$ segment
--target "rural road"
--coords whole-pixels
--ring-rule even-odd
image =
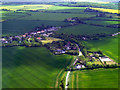
[[[79,51],[79,55],[77,56],[82,56],[83,55],[82,52],[81,52],[79,47],[77,43],[76,46],[77,46]]]
[[[70,72],[69,70],[66,77],[66,83],[65,90],[67,90],[68,86],[69,82],[68,84],[68,80],[69,78]]]
[[[69,79],[70,72],[69,70],[66,77],[66,81],[65,90],[67,90],[67,89],[69,85],[68,80],[69,82],[68,78]],[[82,56],[83,55],[81,51],[80,50],[79,46],[76,44],[76,46],[77,46],[79,51],[79,55],[77,56]],[[75,62],[72,64],[75,65],[75,63],[76,63],[78,59],[76,58]]]

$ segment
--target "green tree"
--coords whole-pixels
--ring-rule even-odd
[[[84,47],[84,49],[82,49],[82,52],[85,57],[87,57],[87,51]]]

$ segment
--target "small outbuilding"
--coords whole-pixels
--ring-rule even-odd
[[[110,58],[106,57],[99,57],[99,58],[102,62],[107,61],[112,61]]]

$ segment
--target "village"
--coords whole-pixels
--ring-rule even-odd
[[[29,33],[24,33],[23,35],[9,36],[2,36],[1,40],[0,41],[2,42],[2,46],[5,46],[3,47],[8,46],[8,47],[11,46],[41,46],[41,40],[45,40],[45,37],[49,37],[49,35],[53,34],[54,31],[56,31],[62,27],[50,27],[52,28],[47,28],[40,30],[38,29],[40,28],[36,28],[37,31],[27,32]]]
[[[108,35],[102,34],[97,35],[99,34],[93,36],[85,35],[81,36],[81,35],[76,36],[72,35],[66,35],[62,33],[63,34],[59,34],[54,31],[57,31],[64,27],[62,26],[58,27],[54,26],[47,26],[41,25],[43,26],[37,27],[36,26],[35,31],[29,32],[22,35],[10,36],[4,36],[1,38],[2,46],[5,47],[21,46],[30,47],[40,47],[44,46],[50,50],[54,55],[57,55],[66,54],[78,56],[77,57],[75,61],[74,64],[67,68],[67,70],[80,70],[84,68],[96,68],[113,67],[117,67],[118,64],[111,59],[105,55],[100,51],[93,52],[85,50],[87,49],[85,48],[84,48],[82,44],[78,43],[77,39],[78,40],[87,40],[91,39],[95,40],[97,39],[96,36],[100,38],[101,37],[105,37]],[[73,18],[68,18],[63,21],[68,22],[70,22],[70,24],[74,25],[78,23],[84,24],[86,24],[79,19],[80,18],[75,17]],[[106,15],[104,14],[98,14],[100,15],[96,15],[96,17],[103,17]],[[120,32],[119,32],[117,33],[115,33],[107,36],[114,36],[120,34]],[[42,42],[48,42],[46,43],[42,44],[44,43]],[[49,41],[50,39],[50,43]],[[81,52],[81,56],[80,54]]]

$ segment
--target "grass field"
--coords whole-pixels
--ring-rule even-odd
[[[45,48],[34,48],[16,47],[13,47],[9,48],[3,48],[3,88],[46,88],[54,88],[56,84],[56,78],[59,73],[62,69],[66,68],[66,66],[70,64],[70,63],[73,59],[73,56],[65,55],[54,56]]]
[[[72,72],[70,77],[71,77],[69,84],[70,84],[69,87],[70,88],[118,88],[118,69],[98,69],[96,70],[89,70],[85,71],[87,70],[81,71],[74,71]]]
[[[82,25],[73,26],[64,28],[58,31],[60,33],[62,33],[71,34],[71,33],[76,35],[81,34],[81,35],[86,34],[91,34],[104,33],[109,34],[113,33],[118,32],[118,29],[111,28],[103,27],[94,26],[81,24]],[[89,28],[88,29],[88,27],[89,27]]]
[[[111,58],[115,61],[118,62],[118,59],[120,59],[118,56],[118,49],[119,51],[118,44],[118,36],[114,36],[116,37],[111,37],[100,40],[92,41],[94,40],[88,41],[86,41],[84,42],[86,46],[88,49],[89,50],[95,51],[98,50],[104,51],[102,52]]]
[[[37,4],[33,5],[4,5],[1,7],[0,8],[1,9],[9,9],[15,11],[19,9],[24,10],[41,10],[39,9],[45,10],[43,9],[48,10],[58,10],[71,9],[85,9],[88,7],[74,7],[60,6],[49,5],[45,4],[47,5],[43,4]]]
[[[44,47],[34,47],[30,48],[22,47],[3,47],[2,56],[3,60],[2,62],[3,68],[2,75],[3,73],[2,80],[3,88],[59,88],[60,83],[61,79],[65,78],[66,74],[68,73],[63,70],[69,65],[72,64],[73,60],[74,60],[75,56],[69,55],[53,55],[49,50]],[[68,25],[70,23],[66,22],[62,22],[67,18],[77,17],[82,18],[87,18],[96,16],[97,12],[84,12],[84,9],[88,8],[86,7],[68,7],[64,6],[44,5],[39,4],[35,5],[3,5],[0,9],[9,9],[13,11],[4,11],[0,12],[2,19],[0,22],[2,22],[2,31],[3,35],[19,35],[27,32],[34,31],[34,28],[43,24],[45,25],[58,26]],[[100,69],[99,70],[77,71],[71,73],[70,80],[69,85],[70,83],[70,88],[113,88],[118,87],[118,73],[117,69],[108,69],[104,70]],[[101,39],[103,40],[89,41],[83,41],[83,42],[87,48],[89,50],[93,51],[100,50],[115,61],[118,62],[118,38],[116,35],[116,37]],[[82,25],[78,25],[64,28],[56,32],[62,33],[71,34],[71,33],[76,35],[81,34],[81,35],[86,34],[95,34],[102,33],[111,34],[119,31],[117,30],[119,29],[111,28],[94,26],[81,24]],[[93,18],[94,21],[89,21],[85,22],[99,24],[103,25],[116,24],[117,24],[117,21],[106,21],[109,20],[118,20],[115,15],[111,14],[115,17],[113,18],[107,18],[103,17]],[[43,41],[42,40],[43,44],[47,43],[51,43],[53,40],[56,41],[61,39],[49,38],[47,38],[47,40]],[[38,12],[22,11],[15,11],[19,9],[26,10],[38,10]],[[105,21],[95,21],[98,19],[102,19]],[[112,11],[113,13],[115,12],[116,14],[116,10]],[[101,10],[107,12],[105,11],[107,10],[103,9]],[[64,12],[71,12],[69,13],[62,13]],[[95,62],[96,64],[101,62]],[[110,9],[109,8],[109,12],[111,12]],[[96,6],[98,5],[97,3]],[[46,11],[48,12],[43,12]]]
[[[15,11],[20,9],[23,10],[37,10],[42,11],[40,10],[45,11],[47,10],[48,11],[64,10],[63,11],[65,10],[76,9],[79,11],[77,12],[83,12],[86,7],[71,7],[59,6],[49,5],[37,4],[35,5],[2,5],[2,7],[0,7],[0,9],[7,9],[12,11],[2,11],[2,18],[3,20],[12,19],[18,19],[22,18],[22,20],[37,20],[35,19],[40,20],[44,20],[42,19],[47,20],[45,19],[49,20],[50,17],[53,21],[55,19],[53,19],[54,17],[58,18],[57,21],[59,18],[62,19],[59,17],[66,17],[66,15],[68,15],[70,17],[72,16],[68,14],[65,15],[62,14],[58,15],[60,14],[55,14],[53,13],[50,15],[38,12],[30,13],[32,12],[26,11]],[[79,15],[81,16],[87,16],[87,17],[89,16],[82,13],[84,15]],[[31,16],[27,17],[29,16],[26,14],[31,14]],[[72,15],[75,16],[77,15]]]
[[[103,21],[116,20],[120,20],[120,18],[116,17],[118,16],[113,15],[113,18],[102,17],[98,17],[91,19],[94,21],[101,21],[99,20]],[[108,16],[110,16],[109,14]]]
[[[14,11],[2,11],[0,17],[2,17],[2,21],[3,19],[5,21],[11,19],[9,20],[16,19],[17,19],[21,17],[28,16],[24,11],[21,11],[17,13],[14,13]]]
[[[93,24],[104,25],[104,26],[114,24],[119,24],[119,22],[117,21],[84,21],[89,24]]]
[[[62,10],[69,9],[67,10],[72,9],[79,9],[77,10],[82,9],[86,9],[88,7],[73,7],[61,6],[53,6],[47,9],[48,10]]]
[[[67,25],[68,23],[57,21],[53,21],[39,20],[40,21],[34,20],[9,20],[7,21],[6,21],[2,23],[3,35],[10,34],[21,34],[31,31],[33,31],[36,26],[41,26],[42,24],[46,25],[50,25],[55,26],[53,25],[58,26]]]
[[[48,43],[52,43],[54,41],[62,41],[62,40],[58,38],[46,37],[45,39],[47,40],[41,40],[41,41],[43,45]]]
[[[84,14],[86,13],[80,14],[75,14],[61,13],[43,13],[37,12],[35,13],[31,13],[30,12],[31,16],[25,17],[20,18],[20,20],[47,20],[60,21],[65,21],[63,20],[67,18],[78,17],[91,17],[96,15],[94,15],[90,14],[92,15],[88,14]]]

